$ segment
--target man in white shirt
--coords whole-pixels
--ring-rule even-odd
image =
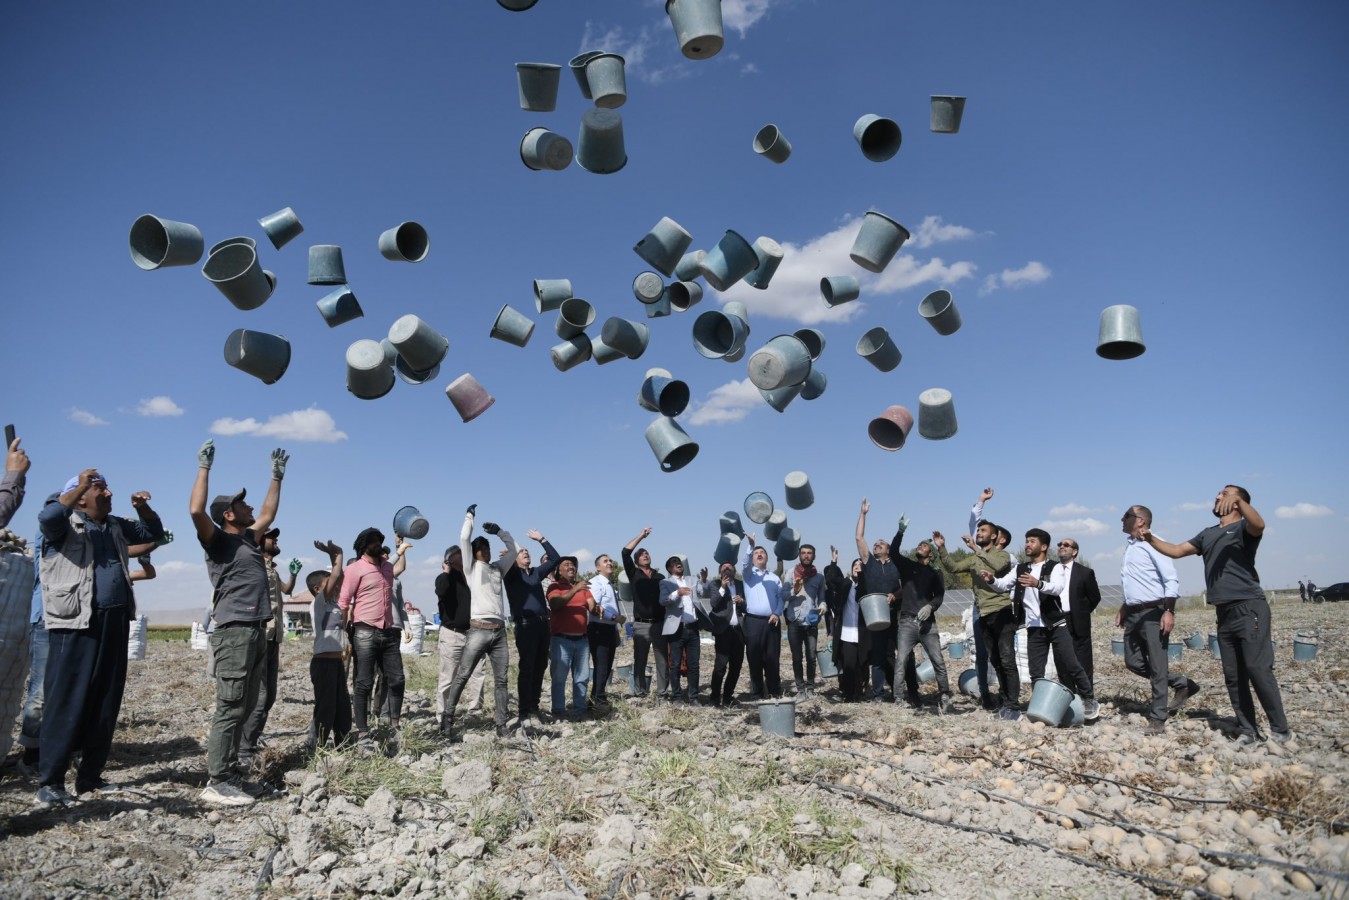
[[[1153,547],[1146,538],[1152,521],[1152,511],[1145,506],[1136,505],[1130,507],[1122,517],[1122,531],[1129,535],[1121,566],[1121,579],[1124,601],[1117,614],[1116,625],[1124,630],[1126,668],[1135,674],[1149,678],[1152,688],[1152,699],[1145,735],[1164,735],[1167,719],[1200,690],[1199,685],[1185,676],[1169,673],[1168,646],[1170,633],[1174,625],[1174,607],[1179,594],[1178,576],[1172,560]],[[1168,686],[1176,692],[1168,705]]]
[[[669,665],[667,680],[670,701],[676,702],[680,699],[679,688],[682,657],[687,660],[687,674],[686,699],[689,704],[696,704],[699,690],[699,656],[700,648],[694,592],[694,578],[685,574],[683,560],[678,556],[670,556],[665,563],[667,577],[660,583],[660,602],[665,611],[661,634],[667,640]]]
[[[1066,572],[1046,556],[1052,540],[1044,529],[1033,528],[1026,532],[1024,550],[1028,561],[1018,565],[998,579],[986,571],[980,574],[997,590],[1012,593],[1014,616],[1027,625],[1027,655],[1032,682],[1044,678],[1047,658],[1052,646],[1057,673],[1067,687],[1082,698],[1085,720],[1090,723],[1099,718],[1099,706],[1094,697],[1093,687],[1077,659],[1059,598],[1066,589]]]
[[[599,610],[588,615],[587,634],[591,657],[595,672],[594,682],[588,702],[593,706],[607,706],[607,687],[612,672],[614,658],[618,644],[618,627],[626,623],[626,618],[621,614],[612,580],[615,566],[611,557],[602,553],[595,561],[597,573],[590,581],[590,590]]]

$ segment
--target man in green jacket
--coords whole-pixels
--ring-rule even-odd
[[[933,532],[933,542],[937,550],[937,559],[942,568],[949,573],[970,572],[975,600],[979,615],[978,626],[983,630],[983,638],[998,678],[1000,693],[998,716],[1012,720],[1019,716],[1018,708],[1020,688],[1014,641],[1018,626],[1009,595],[998,593],[976,576],[976,572],[986,570],[999,577],[1010,569],[1012,561],[1008,553],[997,546],[998,527],[986,520],[978,524],[974,538],[964,535],[963,540],[974,554],[958,561],[951,560],[947,555],[944,536],[939,532]],[[991,706],[991,697],[980,697],[986,707]]]

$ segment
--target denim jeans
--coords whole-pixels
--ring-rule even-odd
[[[47,631],[43,620],[30,624],[30,669],[25,702],[23,708],[22,730],[19,739],[19,745],[36,753],[39,747],[40,728],[44,705],[44,691],[43,686],[49,646]]]
[[[467,642],[467,631],[461,632],[442,625],[438,634],[439,661],[435,703],[437,717],[449,711],[445,704],[451,686],[456,679]],[[476,712],[482,708],[486,663],[480,660],[471,674],[467,688],[470,712]]]
[[[1288,729],[1279,687],[1273,671],[1274,653],[1270,643],[1271,614],[1267,601],[1262,598],[1217,605],[1217,631],[1224,679],[1240,730],[1249,734],[1257,733],[1252,689],[1260,701],[1272,731],[1283,735]]]
[[[672,698],[678,698],[680,681],[681,657],[687,657],[687,673],[686,698],[691,702],[697,699],[699,688],[699,668],[700,642],[697,628],[689,624],[681,624],[674,634],[666,636],[666,642],[669,665],[667,681]]]
[[[980,617],[985,643],[998,678],[1000,690],[1000,706],[1005,709],[1017,709],[1020,701],[1020,682],[1015,649],[1015,638],[1017,627],[1011,605],[992,613]]]
[[[816,658],[818,634],[818,625],[808,625],[789,620],[787,624],[788,641],[791,655],[794,680],[798,690],[807,684],[813,684],[816,677]],[[803,678],[803,650],[804,652],[804,681]]]
[[[473,670],[485,656],[489,658],[493,669],[494,703],[494,719],[498,726],[505,725],[509,715],[508,677],[509,655],[506,627],[492,629],[471,626],[455,680],[444,700],[446,715],[454,715],[460,698],[467,685]]]
[[[897,665],[904,664],[906,669],[906,687],[912,700],[917,693],[917,678],[915,669],[913,686],[910,687],[907,680],[907,669],[912,663],[912,651],[915,645],[921,643],[928,660],[932,663],[935,673],[937,686],[941,695],[947,696],[951,693],[947,671],[940,643],[940,636],[934,627],[932,618],[922,624],[913,616],[901,616],[898,623]]]
[[[356,624],[353,651],[355,666],[354,716],[357,731],[362,734],[368,731],[369,707],[377,668],[383,673],[391,709],[391,718],[396,722],[400,717],[404,691],[404,674],[401,653],[401,630],[396,628],[378,629],[367,625]]]
[[[895,687],[895,676],[894,665],[896,645],[896,627],[893,622],[886,629],[871,631],[870,636],[869,662],[871,667],[871,689],[873,697],[878,698],[883,696],[887,687]]]
[[[257,698],[257,682],[263,676],[266,638],[265,622],[220,626],[211,634],[210,645],[216,684],[216,708],[208,741],[208,778],[212,784],[228,780],[238,775],[238,752],[244,726]],[[52,697],[48,683],[48,701]],[[49,682],[52,667],[49,660]],[[44,749],[46,744],[44,716]]]
[[[582,714],[586,708],[587,685],[589,677],[589,644],[586,636],[553,635],[551,639],[550,656],[552,713],[559,716],[566,712],[566,684],[569,675],[572,683],[572,711]]]
[[[1163,611],[1160,607],[1133,609],[1126,606],[1123,630],[1126,668],[1131,672],[1149,679],[1151,684],[1151,703],[1148,718],[1156,722],[1166,722],[1168,717],[1168,685],[1182,690],[1188,686],[1188,680],[1182,675],[1169,673],[1168,642],[1160,635],[1160,621]]]

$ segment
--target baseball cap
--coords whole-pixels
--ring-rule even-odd
[[[242,489],[234,495],[219,495],[212,502],[210,506],[210,518],[220,527],[224,526],[223,514],[235,503],[244,500],[246,495],[246,489]]]

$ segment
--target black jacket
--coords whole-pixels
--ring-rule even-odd
[[[469,628],[471,600],[471,592],[465,576],[452,567],[448,573],[444,572],[437,576],[435,583],[435,589],[441,625],[456,630],[464,630]]]
[[[1101,593],[1094,570],[1079,563],[1074,563],[1070,571],[1068,598],[1070,607],[1068,615],[1068,626],[1073,635],[1090,635],[1091,615],[1101,602]]]

